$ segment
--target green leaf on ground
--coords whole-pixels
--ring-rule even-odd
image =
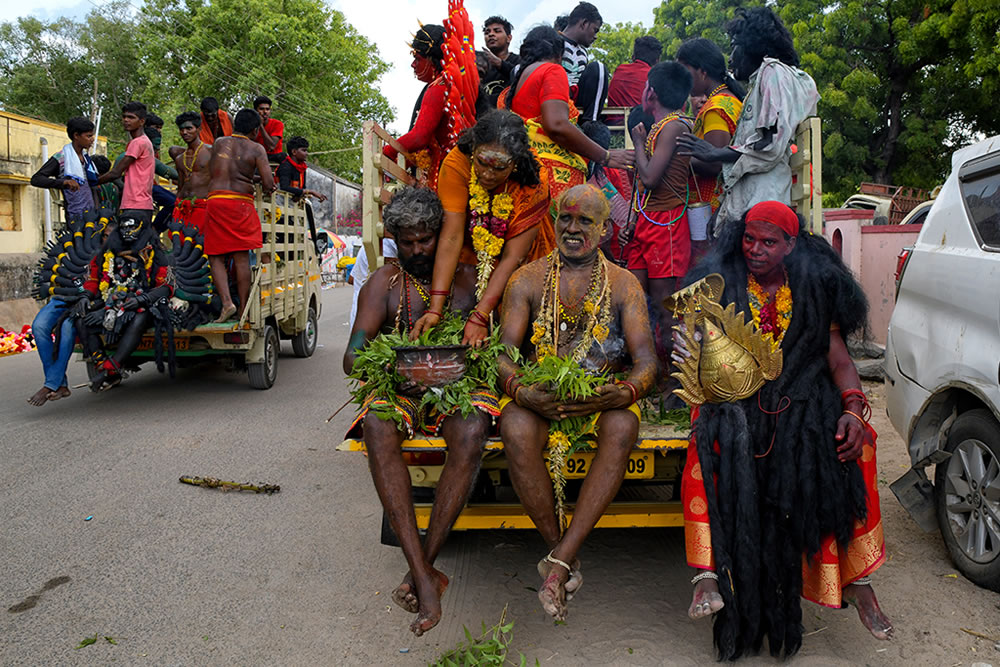
[[[80,649],[87,646],[94,644],[97,640],[99,636],[99,632],[92,637],[83,638],[78,645],[74,647],[74,650]]]

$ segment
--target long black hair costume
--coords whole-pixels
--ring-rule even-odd
[[[197,230],[178,221],[170,221],[168,228],[171,250],[165,250],[151,225],[145,224],[132,228],[134,221],[117,221],[110,209],[87,210],[80,217],[71,220],[49,245],[36,273],[34,295],[36,299],[57,298],[74,305],[63,317],[74,317],[78,334],[91,361],[98,370],[101,382],[91,386],[96,389],[113,376],[121,377],[121,363],[138,345],[151,317],[153,325],[157,368],[163,373],[165,356],[172,377],[175,369],[173,334],[176,328],[191,329],[212,319],[215,308],[210,271],[202,249],[202,237]],[[102,348],[117,345],[121,352],[109,359]],[[130,298],[135,300],[135,307],[124,307]]]
[[[793,303],[791,322],[781,344],[784,360],[781,376],[766,383],[756,395],[736,402],[703,404],[693,429],[708,502],[712,547],[724,606],[716,615],[712,634],[720,661],[759,651],[766,635],[771,654],[790,656],[801,647],[802,557],[816,557],[823,537],[832,534],[843,547],[850,539],[855,520],[863,520],[866,514],[866,488],[857,462],[841,463],[837,457],[836,425],[842,412],[840,391],[833,382],[827,359],[832,325],[838,325],[844,338],[866,327],[868,305],[860,286],[826,240],[803,230],[800,216],[800,232],[794,249],[785,260]],[[722,305],[733,304],[749,317],[746,265],[741,245],[746,219],[727,227],[712,253],[688,273],[687,284],[717,272],[726,279]]]

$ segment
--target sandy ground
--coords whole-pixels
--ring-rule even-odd
[[[696,665],[712,663],[710,623],[686,618],[690,594],[681,530],[596,530],[581,553],[586,580],[565,625],[554,626],[537,604],[535,564],[546,549],[531,531],[491,531],[454,534],[437,563],[451,578],[440,626],[418,639],[406,629],[412,617],[388,599],[407,567],[399,549],[379,545],[380,507],[362,455],[334,451],[351,417],[346,409],[330,425],[323,422],[348,396],[340,365],[351,292],[342,288],[325,291],[318,353],[308,361],[282,355],[277,385],[267,393],[248,390],[245,377],[216,369],[190,369],[171,382],[148,367],[117,390],[96,396],[84,391],[40,410],[23,403],[39,384],[38,361],[28,353],[0,361],[0,452],[5,478],[0,494],[0,544],[5,562],[0,570],[0,665],[63,665],[423,665],[455,646],[469,629],[496,622],[505,606],[514,625],[513,648],[542,665]],[[882,643],[869,636],[852,610],[830,610],[804,602],[805,643],[790,665],[1000,665],[1000,597],[957,576],[938,534],[922,534],[883,485],[881,499],[889,556],[874,578],[881,605],[895,623],[896,639]],[[904,446],[885,418],[881,386],[870,386],[883,481],[892,481],[908,467]],[[270,497],[220,492],[178,484],[180,473],[282,484],[282,492]],[[80,639],[96,633],[116,638],[75,650]],[[82,364],[70,365],[70,382],[85,380]],[[987,641],[963,632],[962,627],[995,638]],[[767,656],[742,664],[777,664]]]

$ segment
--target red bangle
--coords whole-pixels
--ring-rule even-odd
[[[447,296],[450,294],[450,290],[432,290],[434,289],[430,290],[430,295],[433,296]]]
[[[632,397],[631,403],[635,403],[638,398],[638,394],[637,389],[634,384],[625,380],[617,381],[617,384],[624,385],[630,390]]]
[[[520,388],[520,385],[512,388],[512,383],[518,381],[519,379],[515,373],[510,375],[507,379],[504,384],[504,393],[508,396],[513,396],[518,388]]]
[[[437,316],[439,319],[442,318],[442,314],[439,312],[433,310],[427,309],[429,310],[425,310],[425,314],[431,314]]]
[[[852,388],[844,391],[841,393],[842,401],[842,407],[848,412],[846,409],[848,400],[853,397],[859,398],[862,404],[861,413],[864,418],[863,421],[867,422],[871,414],[871,408],[866,396],[862,390]]]
[[[476,320],[474,323],[484,327],[488,328],[489,324],[488,318],[479,311],[474,309],[470,313],[467,319],[472,320]]]

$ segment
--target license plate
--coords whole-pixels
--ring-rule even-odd
[[[652,478],[654,474],[653,452],[632,452],[626,465],[625,479],[643,479]],[[590,471],[595,454],[594,452],[577,452],[567,459],[564,469],[564,475],[566,479],[584,478]]]
[[[135,351],[144,351],[153,349],[154,338],[151,336],[144,336]],[[185,338],[174,338],[174,349],[178,351],[189,350],[189,339]]]

